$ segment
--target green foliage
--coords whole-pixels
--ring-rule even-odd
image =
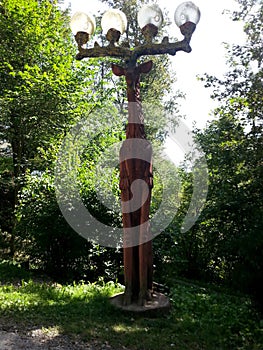
[[[49,245],[43,237],[34,257],[35,261],[40,249],[42,257],[47,255],[44,265],[48,262],[48,270],[52,270],[50,260],[52,254],[61,262],[54,262],[54,266],[59,264],[65,268],[69,261],[66,257],[67,263],[62,263],[63,259],[61,255],[68,243],[64,242],[64,248],[55,249],[56,241],[56,228],[62,219],[59,211],[55,202],[55,196],[50,189],[51,185],[43,182],[36,191],[37,177],[32,177],[32,190],[29,194],[29,172],[42,174],[47,169],[52,172],[56,160],[58,148],[63,138],[72,125],[84,118],[87,119],[92,111],[106,100],[110,110],[110,88],[104,84],[100,72],[99,63],[94,60],[79,63],[75,59],[76,48],[73,42],[68,23],[69,19],[67,12],[63,13],[59,10],[56,1],[39,1],[35,0],[25,1],[4,0],[0,4],[0,35],[0,142],[7,145],[5,154],[1,154],[0,169],[1,205],[0,209],[1,229],[1,243],[9,245],[9,254],[14,255],[16,246],[19,256],[19,245],[14,246],[15,241],[20,243],[17,234],[33,236],[33,228],[41,227],[36,236],[53,238],[52,253],[44,253],[44,247],[48,249]],[[17,220],[14,209],[18,204],[18,194],[24,184],[26,188],[22,192],[21,198],[27,194],[34,197],[31,204],[27,208],[20,203],[23,208],[23,222],[28,222],[29,229],[20,221],[18,230],[16,226]],[[39,207],[35,207],[38,214],[35,224],[33,216],[34,209],[33,202],[39,201]],[[63,242],[62,233],[58,228],[58,241]],[[45,237],[43,229],[50,232]],[[67,235],[71,237],[72,233],[66,229]],[[44,220],[54,223],[45,225]],[[41,207],[45,209],[41,218]],[[31,240],[27,240],[28,247]]]
[[[0,284],[7,284],[19,282],[23,280],[28,281],[32,276],[33,275],[26,270],[26,269],[21,267],[21,265],[16,262],[14,262],[7,260],[2,260],[4,261],[0,261]]]
[[[14,209],[13,207],[14,187],[13,183],[12,182],[12,177],[10,171],[6,170],[1,172],[0,173],[0,196],[1,200],[0,205],[0,213],[1,223],[0,228],[4,231],[10,232],[10,230],[12,226],[12,213]]]
[[[147,138],[152,142],[156,142],[163,143],[167,134],[166,128],[169,123],[174,126],[181,115],[179,111],[179,102],[183,95],[175,86],[176,78],[175,72],[171,70],[171,60],[169,55],[158,55],[154,56],[146,56],[141,58],[139,63],[153,60],[153,69],[147,74],[142,74],[141,81],[140,93],[145,116],[145,127]],[[121,9],[126,15],[128,23],[127,31],[121,39],[121,45],[129,46],[131,48],[144,43],[145,41],[140,28],[137,22],[137,14],[140,7],[149,2],[148,0],[137,1],[133,0],[128,1],[122,0],[115,1],[109,0],[100,0],[113,8]],[[114,86],[116,95],[116,105],[122,115],[126,112],[126,87],[125,78],[113,77]],[[166,33],[166,25],[164,29],[160,29],[155,41],[160,42]],[[126,62],[117,62],[124,66]],[[165,18],[165,25],[169,22]]]
[[[101,222],[110,225],[121,226],[121,214],[119,202],[120,191],[119,188],[119,155],[117,149],[121,145],[121,140],[124,139],[124,132],[118,124],[116,128],[101,127],[94,138],[85,141],[85,147],[81,159],[81,164],[78,169],[78,179],[80,194],[85,204],[92,214],[95,217]],[[102,203],[109,202],[110,208]],[[113,146],[117,144],[117,148]]]
[[[20,259],[29,261],[31,267],[43,270],[51,275],[65,279],[66,276],[70,278],[79,268],[79,273],[85,275],[85,266],[89,265],[88,253],[90,246],[69,227],[65,221],[60,211],[56,201],[55,191],[52,177],[46,173],[41,175],[28,176],[24,185],[23,190],[20,195],[20,203],[17,214],[18,219],[17,230],[17,244],[20,248]]]
[[[0,3],[1,14],[0,21],[1,38],[0,61],[0,111],[1,140],[8,142],[11,148],[12,169],[16,186],[20,176],[24,175],[27,169],[35,170],[44,168],[49,164],[43,160],[42,155],[50,149],[50,144],[57,144],[72,124],[89,113],[99,101],[96,90],[101,82],[93,82],[99,69],[95,61],[89,62],[93,69],[84,71],[82,66],[74,58],[76,50],[69,30],[67,14],[60,11],[55,2],[30,0],[17,2],[12,0],[5,0]]]
[[[224,79],[206,76],[205,82],[207,87],[213,87],[213,97],[219,101],[219,106],[215,111],[216,118],[208,124],[205,130],[195,130],[196,138],[206,155],[206,159],[209,172],[209,190],[206,203],[197,223],[187,233],[180,233],[181,218],[185,215],[193,192],[192,173],[185,173],[181,194],[182,205],[174,221],[156,241],[157,252],[163,265],[158,262],[157,276],[160,281],[169,284],[175,275],[195,279],[199,279],[231,286],[234,290],[244,291],[252,295],[258,306],[262,311],[262,288],[259,282],[262,278],[263,265],[262,246],[262,220],[263,216],[262,199],[262,101],[262,22],[262,4],[256,1],[247,2],[239,1],[243,6],[240,12],[235,14],[235,19],[243,18],[246,22],[245,30],[248,35],[248,42],[244,47],[236,46],[228,50],[230,71],[226,73]]]
[[[110,60],[101,64],[100,60],[76,62],[74,58],[76,49],[69,34],[67,14],[59,11],[54,1],[27,1],[3,0],[0,4],[0,141],[9,144],[0,161],[0,182],[1,256],[5,256],[16,247],[18,260],[29,264],[30,269],[40,269],[61,280],[95,280],[102,275],[107,280],[122,277],[121,251],[99,247],[81,238],[65,221],[59,209],[55,193],[53,168],[57,160],[57,151],[70,127],[83,120],[77,127],[85,132],[85,142],[81,144],[82,154],[76,151],[77,144],[70,140],[66,154],[78,157],[74,170],[81,197],[91,214],[105,224],[122,226],[119,209],[118,169],[108,173],[102,166],[106,152],[110,160],[111,146],[124,138],[123,125],[126,121],[125,86],[124,81],[112,76],[109,67]],[[164,176],[176,189],[177,197],[170,200],[166,215],[178,209],[177,215],[170,225],[154,242],[156,278],[172,286],[175,275],[226,284],[237,290],[248,292],[262,302],[262,288],[261,284],[263,267],[262,212],[262,96],[262,3],[255,0],[248,1],[238,0],[243,8],[234,14],[234,19],[245,19],[248,42],[244,47],[236,46],[228,49],[230,70],[223,79],[207,76],[203,79],[207,87],[213,87],[213,98],[219,101],[215,119],[202,131],[196,129],[196,137],[205,152],[209,171],[209,191],[206,204],[197,224],[185,233],[179,232],[193,193],[193,173],[187,170],[187,159],[184,170],[176,170],[165,163],[155,175],[151,216],[159,209],[163,189],[161,180]],[[111,309],[113,320],[108,314],[105,320],[110,325],[112,341],[120,335],[122,343],[141,349],[170,348],[171,343],[181,349],[260,349],[262,344],[256,340],[259,334],[258,324],[250,313],[249,299],[237,299],[205,290],[178,286],[172,289],[174,308],[170,318],[154,321],[152,330],[147,319],[134,322],[124,316],[119,322],[120,315]],[[105,295],[92,305],[95,293],[100,294],[100,287],[89,288],[82,286],[69,287],[37,286],[31,282],[22,286],[18,294],[10,287],[15,301],[2,307],[11,316],[14,310],[22,317],[27,313],[48,310],[44,315],[47,325],[53,311],[58,311],[57,323],[72,333],[78,329],[77,314],[73,312],[68,327],[63,315],[72,312],[71,303],[84,319],[88,317],[92,331],[83,331],[84,336],[101,335],[105,326],[95,309],[103,299],[103,306],[107,305]],[[178,114],[174,96],[166,101],[166,95],[171,94],[174,76],[170,74],[168,57],[154,57],[154,68],[150,74],[142,77],[141,93],[144,104],[147,135],[150,140],[159,146],[164,139],[167,122],[167,111]],[[136,18],[137,1],[105,1],[115,7],[122,8],[131,20]],[[129,21],[129,40],[136,44],[143,40],[136,21]],[[18,307],[17,295],[25,295],[25,306]],[[111,201],[112,209],[103,204],[100,198]],[[95,320],[97,331],[92,328],[92,316]],[[11,275],[18,268],[8,266]],[[34,293],[39,296],[39,300],[30,299]],[[150,335],[144,342],[139,336]],[[98,172],[98,162],[100,167],[106,173]],[[16,205],[16,221],[13,213]],[[182,180],[181,189],[177,178]],[[76,303],[71,302],[74,294]],[[30,307],[36,302],[36,309]],[[185,335],[182,339],[176,334]],[[86,299],[81,295],[87,293]]]
[[[206,181],[203,164],[196,162],[194,171],[190,171],[189,165],[189,159],[186,160],[182,168],[176,169],[171,168],[169,190],[170,188],[169,196],[172,200],[172,194],[177,193],[177,198],[171,202],[167,213],[172,219],[170,224],[158,237],[154,239],[154,246],[156,270],[156,279],[161,282],[167,284],[176,277],[181,276],[194,279],[194,280],[205,277],[206,268],[209,258],[210,251],[206,246],[204,235],[199,229],[198,224],[200,220],[188,230],[183,229],[191,219],[190,218],[200,214],[204,206],[206,200],[204,184]],[[194,189],[199,191],[198,195],[194,194]],[[167,174],[162,171],[165,179]]]
[[[19,164],[13,164],[20,172],[34,156],[39,146],[47,146],[51,140],[61,130],[65,129],[71,118],[69,114],[71,95],[74,88],[74,70],[72,70],[73,59],[68,54],[69,50],[73,53],[73,47],[69,38],[69,32],[65,25],[65,16],[60,13],[56,6],[47,1],[22,1],[18,3],[14,1],[9,0],[1,2],[1,9],[2,15],[0,20],[1,34],[1,61],[0,68],[1,94],[0,98],[1,108],[1,123],[6,126],[4,137],[12,146],[13,156]]]
[[[16,244],[19,248],[17,249],[19,253],[18,259],[22,261],[27,261],[31,269],[41,270],[60,281],[71,280],[81,280],[92,281],[96,280],[101,276],[105,276],[105,279],[116,278],[120,272],[120,252],[113,249],[105,249],[89,242],[76,233],[68,224],[65,220],[59,208],[56,197],[53,176],[48,173],[34,175],[27,175],[20,197],[17,213],[18,222],[16,230]]]
[[[206,258],[206,271],[210,277],[233,286],[234,288],[248,292],[256,298],[262,309],[262,288],[258,281],[262,279],[263,264],[262,249],[263,244],[262,235],[262,145],[262,110],[263,106],[262,87],[262,2],[254,1],[248,2],[238,1],[242,6],[240,11],[234,14],[234,19],[245,19],[245,30],[248,40],[244,47],[236,46],[228,49],[230,69],[222,80],[206,75],[206,87],[213,87],[213,97],[219,101],[219,107],[215,112],[217,119],[211,122],[205,130],[196,132],[198,140],[206,153],[209,172],[209,191],[208,200],[197,229],[204,238]]]

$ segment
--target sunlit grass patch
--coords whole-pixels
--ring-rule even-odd
[[[123,290],[123,286],[113,282],[105,283],[101,280],[97,283],[81,283],[70,285],[64,285],[53,283],[36,283],[30,280],[17,285],[0,285],[0,322],[12,323],[30,330],[38,328],[57,333],[80,336],[84,340],[95,340],[102,344],[108,343],[117,348],[123,346],[133,350],[164,350],[172,348],[183,350],[217,350],[221,349],[254,350],[263,350],[262,327],[260,327],[260,320],[253,307],[249,298],[233,296],[206,288],[176,284],[171,290],[171,299],[173,306],[170,313],[156,318],[148,318],[137,315],[124,313],[110,305],[109,297]]]

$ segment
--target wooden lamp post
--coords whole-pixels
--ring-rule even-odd
[[[138,65],[138,59],[143,56],[166,54],[174,55],[179,51],[191,52],[190,41],[193,33],[200,18],[200,10],[191,2],[185,2],[178,6],[175,12],[175,21],[184,37],[183,41],[171,42],[165,36],[159,44],[152,41],[158,32],[158,28],[162,25],[163,16],[159,6],[155,4],[143,6],[138,13],[138,23],[146,40],[143,44],[130,48],[118,45],[119,37],[126,31],[127,21],[125,14],[118,10],[109,10],[103,15],[101,24],[109,44],[105,46],[101,46],[96,42],[92,48],[85,47],[95,30],[95,20],[93,16],[80,12],[73,15],[70,25],[78,45],[78,52],[76,59],[81,60],[88,57],[113,57],[118,58],[125,64],[122,66],[112,64],[112,72],[118,76],[125,76],[127,87],[128,111],[128,122],[126,130],[126,138],[120,150],[120,182],[124,238],[123,243],[125,290],[122,300],[123,307],[136,303],[141,308],[152,302],[153,296],[152,280],[153,272],[152,240],[149,222],[151,191],[153,185],[152,164],[152,151],[151,144],[146,139],[144,128],[144,120],[140,96],[140,74],[146,74],[152,69],[152,60]],[[140,204],[136,206],[134,201]],[[137,186],[133,187],[136,182]]]

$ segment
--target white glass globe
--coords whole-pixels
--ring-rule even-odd
[[[85,32],[89,34],[90,35],[94,34],[96,27],[96,22],[94,16],[90,14],[87,14],[83,12],[76,12],[72,17],[70,23],[70,27],[74,35],[75,35],[79,32]]]
[[[106,35],[110,28],[111,29],[115,29],[119,31],[122,34],[126,31],[127,27],[127,20],[126,15],[121,11],[116,9],[112,9],[107,11],[106,11],[102,17],[101,24],[104,35],[105,33]]]
[[[162,24],[163,20],[163,15],[161,10],[159,6],[155,4],[151,4],[153,5],[146,5],[141,8],[138,13],[138,15],[137,17],[139,26],[141,29],[145,27],[148,24],[152,24],[159,28]]]
[[[193,2],[189,1],[190,2],[185,2],[179,5],[175,11],[174,18],[175,22],[177,25],[179,27],[187,22],[191,22],[195,24],[199,23],[200,17],[200,11],[199,9]]]

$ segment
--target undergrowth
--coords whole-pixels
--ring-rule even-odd
[[[18,284],[7,283],[0,285],[0,323],[11,328],[15,324],[18,329],[29,330],[38,327],[45,329],[55,327],[62,334],[77,335],[84,340],[96,340],[102,344],[106,342],[117,348],[125,347],[134,350],[163,350],[167,349],[190,350],[200,349],[205,350],[263,350],[263,334],[262,323],[249,298],[233,296],[224,292],[214,291],[209,288],[187,285],[175,284],[170,295],[172,306],[170,313],[154,318],[148,318],[132,314],[126,314],[114,308],[109,302],[109,297],[124,290],[122,286],[114,282],[104,283],[102,279],[96,283],[79,283],[71,285],[62,285],[54,283],[35,282],[29,278],[27,281],[23,280]]]

